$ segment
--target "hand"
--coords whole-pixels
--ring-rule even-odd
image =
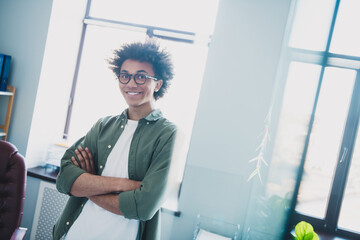
[[[77,149],[76,148],[75,153],[79,161],[79,163],[77,162],[75,156],[71,157],[73,164],[89,173],[93,174],[95,173],[93,157],[92,154],[88,148],[86,146],[85,151],[81,146]]]

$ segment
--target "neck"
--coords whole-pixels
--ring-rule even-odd
[[[137,121],[145,117],[149,114],[155,109],[154,104],[152,104],[146,107],[144,106],[139,107],[135,107],[129,106],[128,111],[128,117],[130,120],[134,120]]]

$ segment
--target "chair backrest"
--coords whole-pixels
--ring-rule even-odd
[[[20,226],[23,214],[23,210],[25,197],[26,179],[26,171],[24,157],[20,154],[15,146],[8,142],[0,140],[0,239],[10,239],[14,231]]]

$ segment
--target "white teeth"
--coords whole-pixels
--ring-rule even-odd
[[[128,92],[129,95],[133,95],[140,94],[138,92]]]

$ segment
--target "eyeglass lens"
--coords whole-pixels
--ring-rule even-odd
[[[124,84],[127,84],[130,80],[133,75],[134,77],[135,83],[140,85],[145,83],[147,79],[146,75],[142,74],[134,74],[136,75],[129,74],[123,73],[125,74],[120,74],[119,81]]]

